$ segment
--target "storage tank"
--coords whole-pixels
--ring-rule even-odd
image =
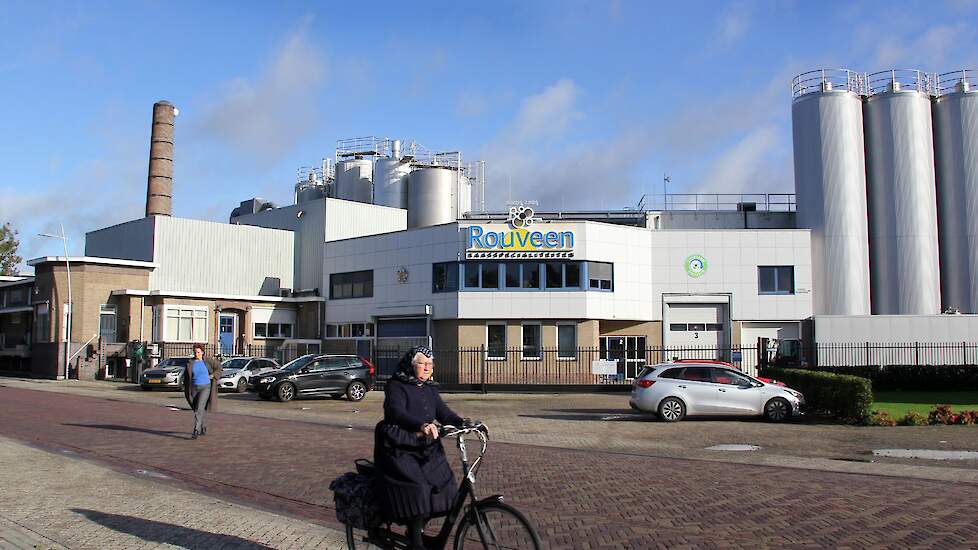
[[[413,171],[409,174],[408,195],[408,228],[412,228],[436,225],[454,222],[458,219],[456,197],[457,171],[443,167],[425,167]]]
[[[792,126],[793,130],[795,183],[797,203],[797,227],[811,229],[813,307],[816,314],[843,315],[868,315],[870,311],[870,287],[867,208],[863,139],[862,94],[863,80],[861,74],[846,70],[825,69],[804,73],[793,80]]]
[[[370,159],[356,158],[336,162],[335,167],[335,190],[336,198],[358,202],[371,203],[373,198],[373,187],[372,183],[373,163]]]
[[[962,313],[978,313],[978,92],[975,87],[978,71],[964,70],[938,76],[940,94],[932,103],[935,144],[941,276],[942,308],[958,308]]]
[[[374,168],[374,203],[380,205],[403,209],[408,207],[408,178],[411,168],[409,163],[395,158],[383,158],[376,161]]]
[[[926,74],[915,70],[892,70],[868,75],[867,80],[869,94],[864,101],[868,190],[872,303],[872,314],[936,314],[940,312],[940,277],[933,139],[931,114],[930,79]]]

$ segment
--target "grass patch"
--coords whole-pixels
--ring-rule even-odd
[[[958,412],[966,410],[978,410],[978,391],[875,391],[872,410],[876,412],[885,412],[896,418],[904,417],[908,412],[916,412],[925,416],[932,410],[935,405],[950,405],[953,411]]]

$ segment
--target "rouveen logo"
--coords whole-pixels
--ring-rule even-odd
[[[526,229],[533,223],[533,209],[520,206],[511,208],[508,222],[511,228],[506,231],[495,231],[485,227],[476,225],[468,227],[468,238],[466,250],[466,259],[566,259],[574,257],[574,244],[575,236],[572,231],[543,231]]]

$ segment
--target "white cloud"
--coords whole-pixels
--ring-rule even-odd
[[[745,36],[750,29],[752,16],[752,7],[750,3],[743,1],[739,1],[728,4],[720,15],[717,21],[717,36],[721,42],[726,43],[734,42]]]
[[[713,162],[702,181],[695,187],[698,193],[763,193],[787,190],[777,182],[771,181],[772,169],[776,163],[775,159],[781,140],[778,130],[772,126],[763,126],[750,132],[722,154]]]
[[[227,144],[244,157],[260,163],[270,164],[281,159],[302,139],[316,128],[311,122],[320,119],[315,99],[325,78],[326,70],[324,58],[309,42],[307,35],[308,19],[285,42],[256,78],[236,78],[226,83],[218,99],[205,109],[205,113],[194,129],[194,134]]]
[[[879,33],[884,37],[879,41],[875,54],[876,69],[918,67],[929,72],[936,70],[942,70],[951,53],[964,45],[968,29],[962,22],[957,24],[939,25],[930,28],[920,33],[906,33],[910,35],[894,36],[880,29]]]

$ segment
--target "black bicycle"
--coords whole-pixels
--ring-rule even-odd
[[[476,473],[488,446],[488,431],[483,424],[460,427],[445,425],[440,428],[440,437],[456,437],[462,465],[463,477],[457,496],[438,534],[433,537],[425,537],[427,547],[444,549],[454,527],[458,524],[453,546],[454,550],[488,549],[509,550],[537,550],[542,547],[537,533],[526,517],[516,509],[503,501],[503,495],[495,495],[482,499],[477,499],[474,492]],[[390,522],[366,531],[346,524],[346,536],[349,550],[357,550],[375,547],[387,550],[400,550],[408,548],[409,540],[405,535],[392,531]],[[469,434],[476,434],[481,442],[481,450],[477,459],[469,466],[465,438]]]

